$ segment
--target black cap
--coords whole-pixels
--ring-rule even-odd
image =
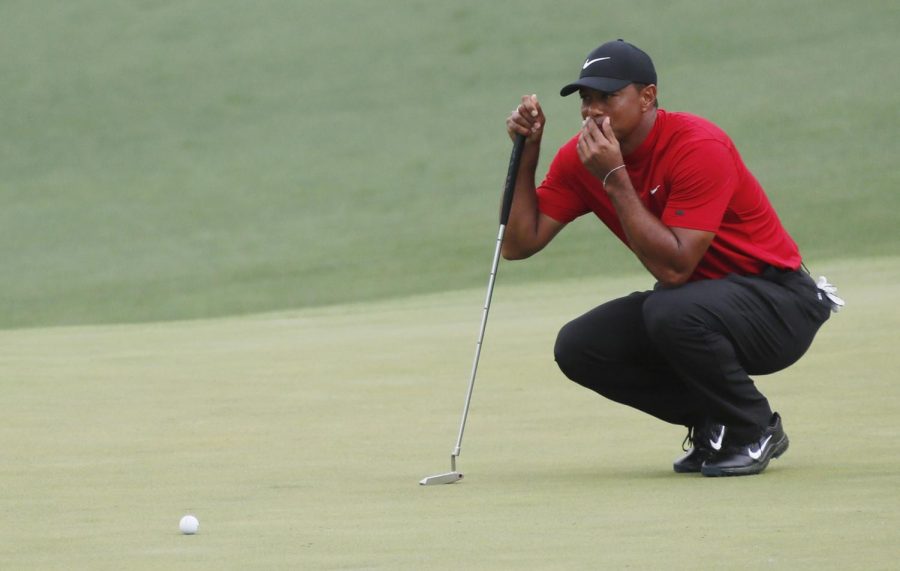
[[[652,59],[643,51],[629,43],[620,39],[605,43],[593,50],[584,61],[578,80],[563,87],[560,92],[561,96],[567,96],[583,87],[610,93],[617,91],[631,83],[656,84],[657,78]]]

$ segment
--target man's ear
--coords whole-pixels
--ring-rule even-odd
[[[657,86],[654,84],[650,84],[643,88],[640,94],[642,112],[645,112],[655,106],[657,94]]]

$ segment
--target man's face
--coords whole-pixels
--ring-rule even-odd
[[[618,91],[609,93],[588,88],[581,88],[579,92],[581,100],[581,111],[582,119],[592,119],[599,123],[603,118],[608,116],[617,139],[624,140],[637,127],[646,108],[647,98],[635,84],[630,84]]]

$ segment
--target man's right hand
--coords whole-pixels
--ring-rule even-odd
[[[523,95],[520,104],[512,111],[508,117],[506,122],[508,134],[511,140],[514,140],[516,134],[523,134],[526,138],[526,142],[533,143],[539,143],[542,136],[544,127],[547,122],[536,95]]]
[[[540,143],[546,120],[536,95],[525,95],[518,106],[508,116],[506,123],[509,136],[513,141],[518,134],[526,136],[526,143],[516,183],[516,187],[502,248],[503,257],[511,260],[526,258],[540,251],[565,225],[539,212],[534,180],[540,149]]]

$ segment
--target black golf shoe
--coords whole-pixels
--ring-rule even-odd
[[[725,429],[724,425],[707,422],[699,426],[690,428],[682,447],[690,443],[691,449],[685,449],[686,453],[672,464],[674,471],[678,473],[701,473],[702,464],[716,452],[721,450],[724,437]]]
[[[789,440],[783,429],[780,415],[774,413],[768,427],[759,440],[742,446],[731,446],[727,445],[720,451],[713,454],[702,464],[701,473],[705,476],[737,476],[758,474],[765,470],[771,459],[780,457],[787,449],[789,445]]]

